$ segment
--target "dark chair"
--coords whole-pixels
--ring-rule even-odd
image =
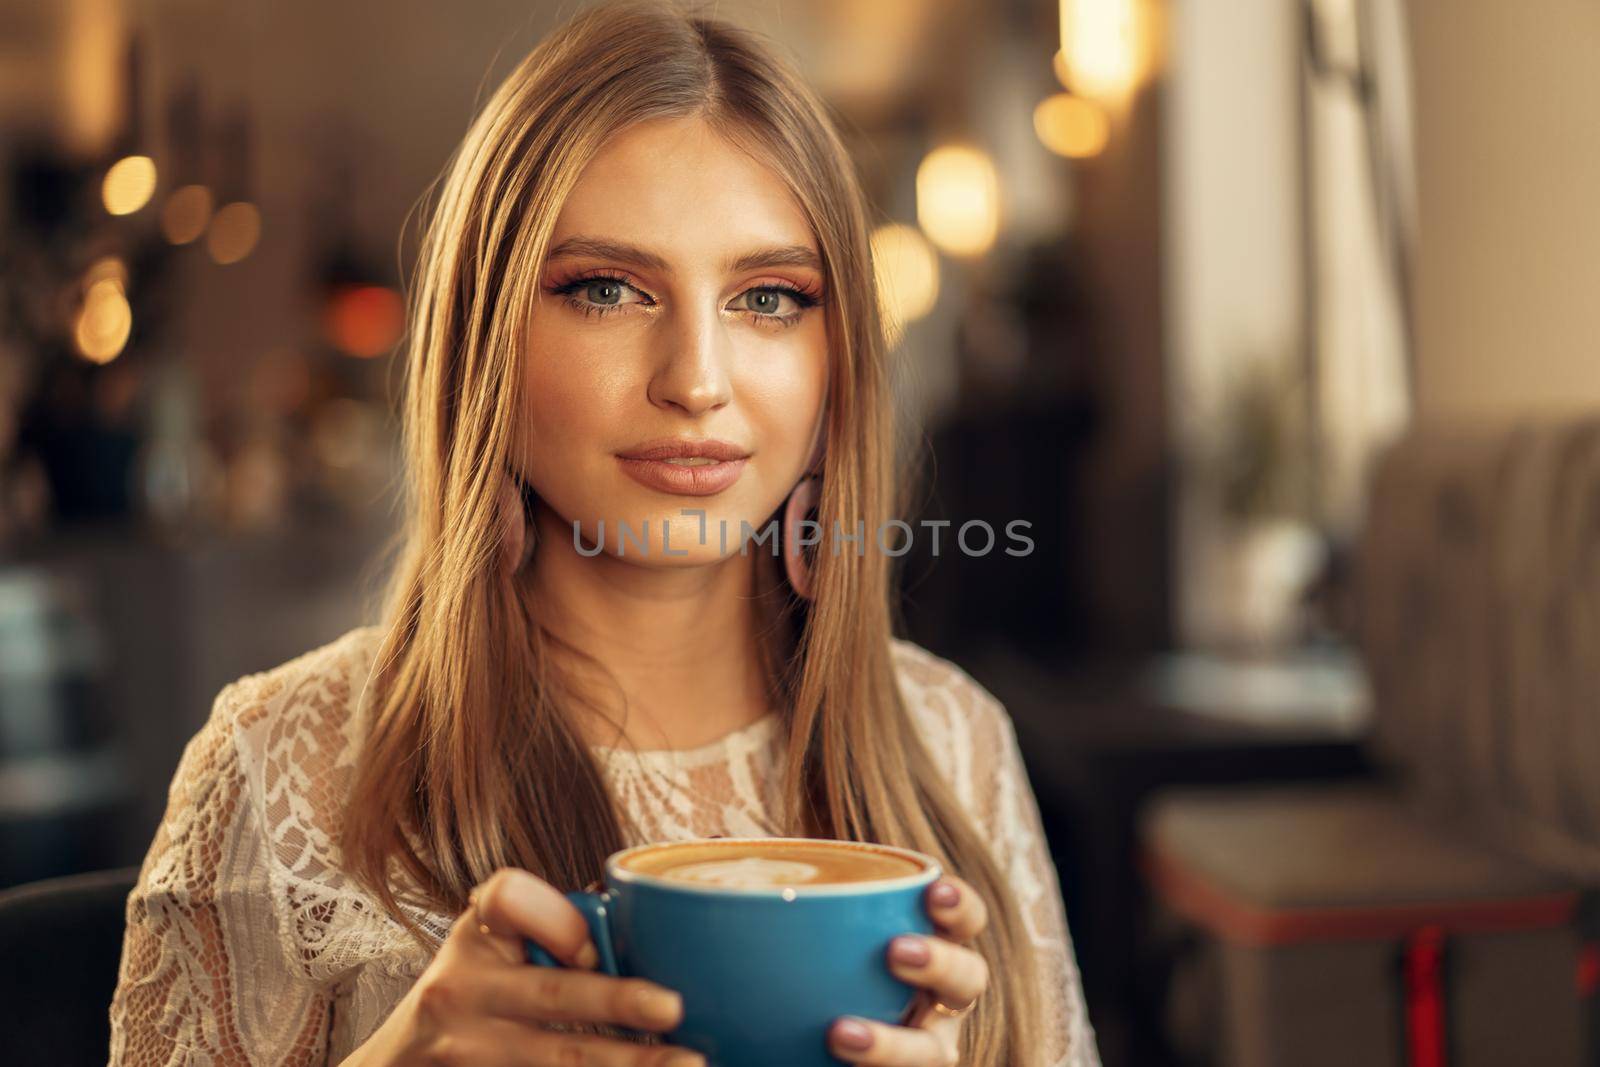
[[[125,902],[137,879],[137,866],[35,881],[0,892],[0,1014],[6,1018],[6,1064],[69,1067],[106,1064],[109,1052],[109,1008],[118,974],[125,924]]]

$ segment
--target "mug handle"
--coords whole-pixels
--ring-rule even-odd
[[[606,892],[573,891],[566,895],[584,918],[599,955],[599,971],[612,977],[620,976],[612,941],[608,917],[611,894]],[[566,969],[566,965],[556,959],[532,939],[523,938],[527,961],[536,966]]]

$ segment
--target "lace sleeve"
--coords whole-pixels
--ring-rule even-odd
[[[233,735],[239,710],[255,700],[259,676],[232,683],[217,696],[208,721],[187,744],[169,789],[167,805],[126,906],[126,927],[118,981],[110,1008],[112,1067],[149,1067],[200,1063],[229,1067],[324,1064],[331,999],[293,968],[283,949],[269,891],[264,841]]]
[[[1043,987],[1042,1018],[1046,1027],[1044,1062],[1052,1067],[1100,1067],[1095,1034],[1088,1018],[1079,971],[1055,868],[1047,847],[1036,798],[1029,783],[1011,719],[998,700],[964,674],[960,677],[961,702],[973,704],[969,713],[973,731],[971,775],[977,817],[1016,896],[1036,952]]]

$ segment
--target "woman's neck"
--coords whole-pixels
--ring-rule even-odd
[[[754,722],[770,710],[766,678],[756,640],[757,618],[755,555],[735,555],[713,565],[673,567],[647,566],[603,552],[591,557],[580,555],[573,544],[572,528],[540,502],[538,509],[538,543],[529,565],[526,588],[536,603],[535,617],[563,641],[598,661],[601,671],[573,656],[557,659],[565,677],[589,707],[600,709],[601,715],[584,716],[575,725],[591,744],[627,744],[640,749],[682,749],[698,747]]]

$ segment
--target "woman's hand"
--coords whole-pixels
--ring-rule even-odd
[[[615,1024],[656,1033],[671,1030],[682,1018],[680,995],[643,979],[621,979],[595,973],[597,953],[582,915],[562,893],[529,872],[506,868],[498,871],[473,891],[474,902],[458,917],[440,951],[382,1026],[345,1063],[346,1067],[406,1067],[411,1065],[479,1067],[567,1067],[578,1063],[598,1067],[705,1067],[700,1054],[669,1046],[645,1046],[595,1035],[558,1032],[540,1027],[547,1022]],[[574,970],[534,967],[524,957],[523,937],[529,937]]]
[[[939,937],[903,936],[892,940],[887,956],[893,975],[924,990],[905,1026],[891,1026],[853,1017],[838,1019],[829,1031],[829,1048],[837,1056],[849,1062],[894,1067],[955,1067],[962,1019],[939,1012],[935,1004],[960,1012],[970,1006],[987,988],[989,974],[984,958],[967,946],[987,925],[987,908],[968,883],[948,875],[930,886],[925,897],[929,914],[939,932]]]

